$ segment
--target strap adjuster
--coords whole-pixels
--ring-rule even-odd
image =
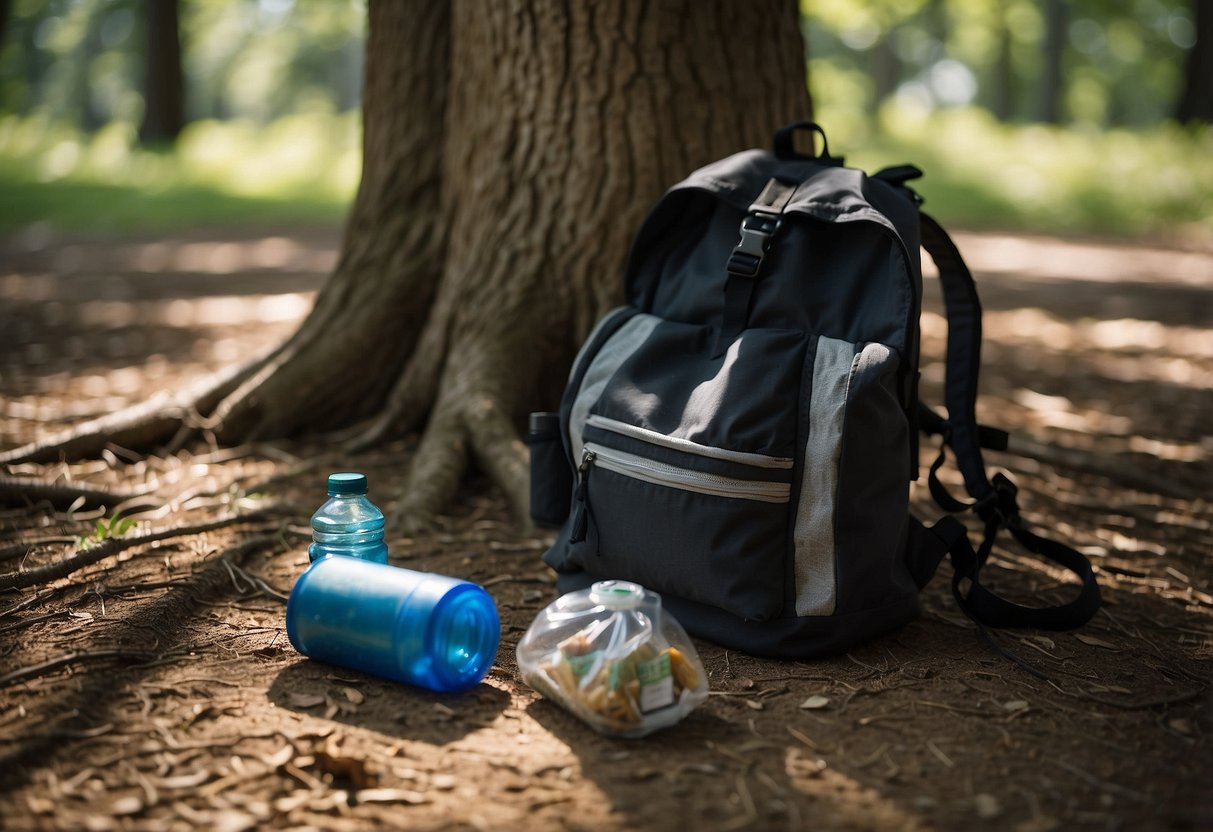
[[[752,211],[743,220],[740,227],[741,238],[730,255],[727,265],[728,274],[746,278],[753,278],[758,274],[773,237],[782,224],[779,215]]]

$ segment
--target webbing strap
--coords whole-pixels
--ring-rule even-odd
[[[981,447],[1006,449],[1008,436],[1003,432],[977,424],[975,410],[981,338],[981,309],[974,280],[954,243],[938,223],[927,214],[921,214],[922,242],[939,269],[948,325],[945,396],[948,414],[947,420],[920,404],[918,409],[919,425],[926,433],[942,435],[940,453],[930,468],[929,489],[938,506],[951,514],[972,510],[985,522],[981,543],[975,550],[962,523],[947,515],[931,526],[919,528],[915,538],[909,567],[921,584],[945,553],[950,555],[954,571],[952,589],[955,600],[993,648],[1038,676],[1040,672],[998,645],[984,627],[1031,627],[1049,630],[1070,630],[1085,624],[1100,607],[1100,592],[1089,560],[1073,548],[1030,532],[1020,517],[1015,484],[1002,472],[987,478]],[[981,584],[980,573],[988,559],[999,531],[1005,528],[1026,549],[1074,573],[1082,585],[1076,597],[1058,606],[1028,607],[1002,598]],[[952,496],[937,477],[951,447],[972,501],[963,501]]]
[[[954,571],[952,585],[953,594],[959,606],[975,621],[994,628],[1028,627],[1054,631],[1075,629],[1090,620],[1100,606],[1100,593],[1091,565],[1085,557],[1068,546],[1039,536],[1027,530],[1018,520],[1018,515],[1010,522],[994,517],[986,518],[982,544],[977,550],[973,549],[964,525],[953,516],[947,515],[926,529],[939,539],[951,559]],[[1030,607],[1006,600],[985,587],[980,581],[980,573],[986,562],[995,536],[1004,526],[1028,550],[1070,571],[1079,578],[1081,586],[1077,595],[1068,602],[1056,606]]]
[[[941,226],[927,214],[921,213],[921,243],[937,264],[945,304],[948,329],[945,393],[949,445],[953,447],[968,493],[978,500],[986,497],[991,490],[980,448],[980,439],[975,410],[982,335],[981,308],[973,277],[955,245]]]
[[[740,239],[731,253],[726,265],[727,275],[724,292],[721,328],[716,341],[715,355],[721,355],[747,325],[755,286],[772,239],[781,226],[781,215],[799,186],[772,178],[749,207],[740,227]]]

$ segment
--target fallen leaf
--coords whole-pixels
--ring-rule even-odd
[[[1029,709],[1030,705],[1026,700],[1013,700],[1003,703],[1003,708],[1008,711],[1013,712],[1023,711]]]
[[[830,701],[827,697],[819,695],[812,695],[799,704],[799,709],[821,709],[827,706]]]
[[[1119,651],[1120,648],[1117,645],[1097,637],[1084,634],[1076,634],[1076,638],[1081,642],[1090,646],[1094,646],[1115,651]]]
[[[288,695],[288,702],[293,707],[305,709],[318,706],[325,703],[325,696],[318,694],[313,694],[293,692]]]

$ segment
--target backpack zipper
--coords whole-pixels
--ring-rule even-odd
[[[575,504],[569,543],[580,543],[586,540],[590,512],[588,504],[588,473],[597,456],[595,452],[586,447],[577,469],[577,483],[575,491]]]
[[[709,495],[774,503],[786,503],[790,500],[791,484],[783,482],[740,479],[705,473],[655,461],[633,454],[608,448],[591,442],[587,443],[579,473],[579,497],[584,500],[589,466],[596,464],[602,468],[624,476],[662,486]]]

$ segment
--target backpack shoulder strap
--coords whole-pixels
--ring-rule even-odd
[[[933,562],[949,554],[954,568],[952,591],[963,611],[976,622],[994,627],[1032,627],[1051,630],[1073,629],[1087,622],[1100,607],[1100,593],[1089,559],[1070,547],[1031,532],[1019,515],[1016,485],[1002,472],[988,478],[981,447],[1006,447],[1006,434],[978,425],[975,413],[981,342],[981,309],[972,275],[951,238],[931,216],[921,213],[922,243],[938,267],[948,323],[945,393],[948,418],[943,419],[920,406],[920,423],[927,432],[942,435],[941,452],[930,471],[929,486],[935,501],[947,512],[975,511],[985,524],[982,543],[974,550],[964,525],[950,514],[922,531],[914,558],[916,575],[929,577]],[[999,531],[1006,528],[1023,547],[1076,574],[1082,585],[1077,597],[1066,603],[1049,607],[1026,607],[1001,598],[980,584],[980,575]],[[972,501],[967,503],[952,497],[938,480],[937,473],[951,447]]]
[[[975,411],[982,339],[981,308],[974,280],[958,249],[941,225],[926,213],[920,213],[921,243],[935,262],[939,272],[948,328],[945,384],[946,426],[949,431],[948,442],[956,451],[958,464],[968,492],[976,499],[984,499],[991,491],[980,449],[980,440]]]

